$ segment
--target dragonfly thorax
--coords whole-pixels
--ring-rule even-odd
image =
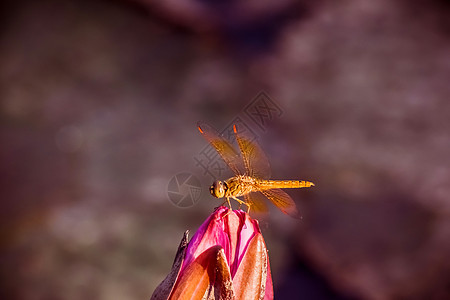
[[[211,195],[217,198],[223,198],[228,188],[227,184],[224,182],[217,180],[210,186],[210,191]]]

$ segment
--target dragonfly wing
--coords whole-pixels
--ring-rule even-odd
[[[261,213],[265,213],[269,210],[266,204],[266,200],[264,196],[259,192],[252,192],[244,195],[244,200],[248,203],[250,204],[250,211],[252,212]]]
[[[257,178],[266,179],[270,178],[271,170],[269,162],[265,154],[255,140],[253,140],[246,135],[242,126],[239,130],[235,124],[233,128],[239,146],[247,175]]]
[[[301,218],[294,201],[293,200],[287,193],[280,189],[271,189],[269,190],[260,190],[261,193],[265,196],[276,206],[284,213],[289,215],[295,218]]]
[[[212,145],[221,157],[229,167],[235,174],[243,174],[242,160],[239,155],[239,154],[231,144],[223,137],[219,134],[217,130],[210,125],[204,122],[197,122],[198,128],[203,137]]]

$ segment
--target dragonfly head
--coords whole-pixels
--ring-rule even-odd
[[[210,190],[211,195],[217,198],[223,198],[228,187],[226,183],[218,180],[211,185]]]

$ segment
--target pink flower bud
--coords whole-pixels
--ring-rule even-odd
[[[171,272],[157,288],[152,296],[151,300],[168,299],[273,299],[273,289],[267,250],[257,220],[251,219],[249,215],[242,211],[232,211],[222,206],[213,212],[201,226],[186,247],[187,236],[186,232],[179,249]]]

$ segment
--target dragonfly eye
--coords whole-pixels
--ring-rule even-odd
[[[210,192],[213,196],[217,198],[221,198],[224,197],[225,193],[224,185],[223,182],[219,181],[215,181],[211,187],[210,188]]]

